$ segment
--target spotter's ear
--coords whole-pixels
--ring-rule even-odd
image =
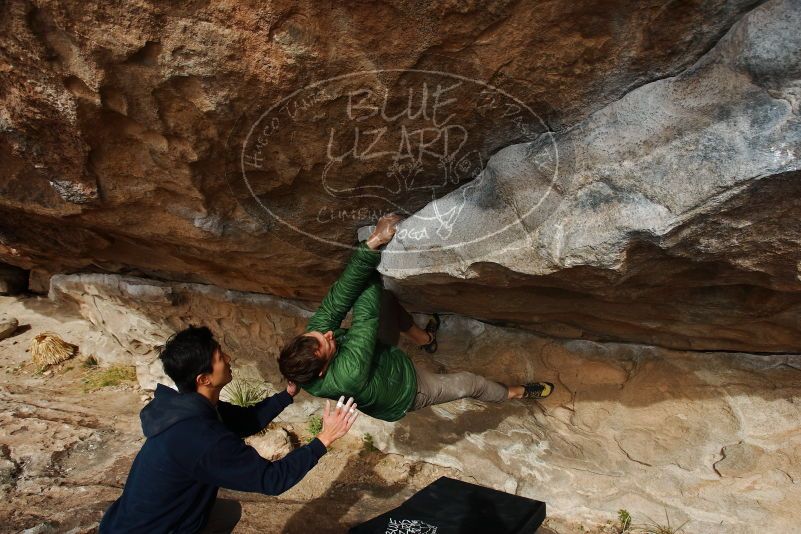
[[[208,386],[210,382],[210,375],[207,373],[201,373],[196,376],[196,387],[203,386]]]

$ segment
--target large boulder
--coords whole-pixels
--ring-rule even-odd
[[[687,521],[685,532],[724,534],[792,531],[801,514],[793,504],[801,495],[798,487],[801,435],[798,430],[800,379],[797,355],[765,355],[677,351],[643,345],[556,340],[513,329],[500,328],[451,315],[444,320],[436,362],[449,371],[470,370],[507,383],[547,379],[557,384],[553,397],[541,403],[513,402],[500,406],[465,400],[421,410],[392,425],[365,418],[362,428],[382,450],[460,470],[488,486],[546,501],[550,515],[603,522],[624,508],[632,513],[635,523],[666,523],[665,514],[674,528]]]
[[[489,320],[516,323],[556,337],[633,341],[684,349],[716,350],[793,351],[801,347],[801,280],[799,276],[801,261],[801,119],[801,32],[801,2],[773,1],[756,8],[735,25],[706,55],[679,75],[641,86],[563,133],[547,134],[532,142],[510,146],[496,153],[478,178],[430,204],[406,221],[382,259],[382,273],[400,280],[393,287],[418,307],[452,310]]]
[[[144,389],[154,390],[157,383],[173,384],[164,372],[158,357],[159,351],[170,335],[191,325],[209,327],[222,344],[236,359],[236,364],[243,373],[266,377],[276,382],[280,381],[277,363],[278,352],[284,341],[301,332],[311,313],[299,304],[266,295],[233,291],[209,285],[162,282],[127,276],[97,274],[53,275],[49,295],[52,300],[78,310],[80,314],[115,340],[115,347],[82,343],[82,350],[109,362],[135,365],[139,383]]]
[[[691,206],[721,212],[736,195],[760,171],[770,178],[792,167],[794,132],[787,109],[794,109],[793,26],[770,23],[773,12],[793,17],[797,4],[772,2],[756,9],[752,0],[699,0],[666,5],[660,2],[585,2],[533,4],[515,2],[336,7],[276,2],[255,6],[226,2],[188,8],[171,4],[16,2],[3,4],[0,90],[6,103],[0,119],[0,260],[40,273],[86,270],[140,275],[306,299],[319,299],[349,253],[355,230],[389,209],[422,214],[432,199],[465,194],[496,219],[488,221],[468,208],[433,214],[456,228],[456,237],[484,232],[540,196],[543,183],[526,169],[559,154],[560,176],[542,207],[524,246],[504,260],[496,253],[480,266],[471,261],[454,270],[441,267],[450,254],[422,255],[416,267],[427,296],[419,305],[452,309],[493,320],[520,323],[554,335],[602,337],[689,346],[668,324],[689,313],[699,332],[681,327],[687,340],[699,339],[697,347],[779,349],[796,340],[780,310],[792,310],[794,286],[785,277],[793,229],[753,225],[761,239],[736,248],[722,221],[704,230],[687,226]],[[792,196],[791,186],[778,184],[775,192],[742,191],[744,218],[756,213],[750,206]],[[466,272],[483,274],[470,287],[435,288],[434,273],[461,276]],[[746,343],[756,313],[779,341]],[[640,290],[630,268],[620,268],[623,249],[641,273],[660,272]],[[686,279],[707,280],[711,271],[730,288],[687,289]],[[689,304],[646,313],[661,291]],[[562,303],[544,302],[558,317],[530,313],[543,298],[543,284]],[[662,237],[679,227],[696,235],[669,249]],[[504,295],[511,308],[503,311],[479,295],[488,287]],[[739,329],[744,333],[711,336],[711,328]],[[742,258],[730,271],[728,256],[734,246]],[[737,300],[730,291],[734,285],[752,296]],[[784,242],[775,257],[758,252]],[[617,303],[608,315],[597,308],[606,301]],[[386,273],[404,277],[393,264],[385,264]],[[699,149],[694,159],[685,157],[691,145]],[[704,202],[715,193],[722,204]]]
[[[439,351],[433,356],[403,345],[415,362],[438,371],[471,371],[508,384],[547,379],[557,385],[554,394],[543,402],[516,401],[496,406],[466,399],[413,412],[394,424],[361,415],[351,433],[388,452],[458,470],[465,477],[491,487],[546,501],[551,518],[602,524],[621,508],[629,510],[640,524],[651,518],[662,523],[665,512],[674,526],[689,520],[686,531],[713,534],[744,534],[756,531],[791,532],[801,519],[799,478],[801,474],[801,370],[797,354],[765,355],[679,351],[643,345],[556,340],[517,329],[501,328],[463,317],[447,315],[439,332]],[[52,297],[79,305],[82,314],[120,343],[117,351],[138,367],[141,386],[152,390],[156,381],[165,381],[156,354],[167,335],[190,320],[210,325],[233,358],[234,376],[270,382],[265,387],[272,392],[285,388],[274,360],[281,338],[297,333],[310,313],[301,307],[277,299],[194,284],[165,283],[115,275],[58,275],[53,278]],[[302,392],[279,418],[298,429],[307,427],[310,415],[321,413],[322,401]],[[266,457],[275,458],[287,450],[288,434],[274,429],[250,442]],[[97,350],[98,357],[105,360],[110,352]]]

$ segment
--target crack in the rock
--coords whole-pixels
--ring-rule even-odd
[[[85,410],[81,409],[65,409],[50,405],[43,405],[30,400],[25,396],[30,392],[10,392],[11,397],[6,397],[2,399],[4,402],[13,403],[28,408],[32,407],[51,411],[79,417],[85,417]],[[15,398],[17,395],[25,397],[22,401]]]
[[[548,364],[546,353],[546,349],[550,346],[557,346],[555,340],[549,339],[540,348],[540,360],[545,368],[549,371],[555,373],[558,384],[566,390],[570,395],[570,399],[567,404],[562,402],[560,406],[576,415],[576,403],[577,391],[572,390],[562,379],[559,369]],[[578,429],[578,425],[573,424],[571,420],[571,425]]]
[[[776,468],[777,470],[778,471],[782,473],[786,476],[787,476],[791,483],[795,485],[796,484],[795,480],[789,473],[782,469],[778,468]]]
[[[740,441],[739,442],[721,446],[720,452],[721,458],[715,461],[711,466],[715,473],[721,478],[727,478],[718,470],[717,466],[720,462],[724,461],[727,457],[725,451],[727,447],[731,447],[733,446],[742,444],[744,442]]]
[[[615,474],[605,473],[594,471],[589,469],[585,469],[573,466],[556,466],[565,469],[573,470],[591,473],[596,475],[617,478],[621,478],[625,475],[619,474]]]
[[[717,468],[717,464],[725,459],[725,454],[722,449],[721,452],[722,458],[712,464],[712,467],[714,471],[718,476],[720,478],[724,478],[724,477]]]
[[[90,482],[72,481],[65,478],[58,478],[53,481],[57,482],[56,487],[76,488],[103,487],[117,489],[122,489],[125,484],[119,484],[99,482]],[[39,478],[49,478],[47,477],[36,477]]]
[[[629,460],[642,465],[649,467],[653,467],[653,465],[643,461],[637,459],[630,455],[622,446],[616,437],[612,437],[621,451]],[[677,466],[680,467],[682,466]]]
[[[270,323],[273,329],[273,333],[277,335],[280,334],[281,330],[278,327],[275,321],[272,317],[272,314],[265,314],[265,315],[267,319]]]
[[[776,367],[785,367],[795,371],[801,372],[801,368],[795,366],[787,362],[783,363]]]
[[[45,414],[35,413],[11,412],[12,419],[19,420],[33,419],[38,421],[70,426],[76,428],[95,430],[101,427],[100,423],[96,421],[79,420],[75,421],[67,419],[62,419],[54,417],[47,417]]]

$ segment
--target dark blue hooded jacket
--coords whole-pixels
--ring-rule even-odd
[[[220,401],[216,410],[206,398],[197,393],[179,393],[163,385],[158,385],[153,399],[140,413],[143,431],[147,439],[134,461],[121,497],[107,510],[100,524],[100,532],[196,533],[205,526],[219,487],[275,495],[282,493],[300,481],[327,450],[318,439],[293,451],[279,461],[271,462],[260,457],[255,449],[245,444],[241,438],[259,432],[294,399],[286,392],[278,393],[250,408],[239,407]]]

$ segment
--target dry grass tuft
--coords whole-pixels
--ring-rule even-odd
[[[78,353],[78,346],[66,342],[52,332],[43,332],[33,338],[29,348],[34,364],[43,369],[51,365],[58,364],[71,358]]]

